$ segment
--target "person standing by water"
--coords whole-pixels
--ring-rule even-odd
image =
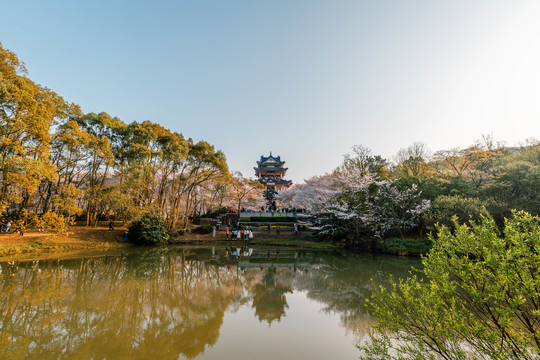
[[[123,243],[126,243],[128,238],[128,231],[126,230],[123,234]]]
[[[212,237],[215,238],[216,236],[216,227],[214,224],[212,231]]]
[[[227,241],[229,238],[230,230],[228,226],[227,226],[225,230],[226,236]]]
[[[278,225],[276,225],[276,235],[279,236],[280,232],[280,226]]]

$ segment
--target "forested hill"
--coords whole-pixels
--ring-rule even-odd
[[[410,155],[402,160],[397,166],[392,176],[401,178],[402,183],[417,182],[425,197],[435,202],[433,205],[437,205],[437,199],[441,196],[450,196],[473,199],[484,204],[494,212],[501,212],[508,213],[510,209],[525,210],[532,214],[540,215],[540,146],[536,140],[530,140],[528,145],[507,147],[502,144],[496,144],[488,136],[466,149],[455,149],[437,152],[426,161],[419,157],[415,157],[413,151],[407,151]]]
[[[360,145],[354,147],[352,152],[345,155],[342,163],[331,173],[313,177],[279,195],[284,203],[311,211],[325,236],[330,235],[338,239],[360,239],[366,236],[390,237],[398,235],[421,236],[435,229],[436,223],[453,227],[454,215],[458,223],[469,223],[487,216],[493,217],[501,229],[504,225],[504,219],[510,217],[513,210],[524,210],[534,215],[540,215],[540,143],[530,138],[524,145],[508,147],[494,141],[489,135],[485,137],[465,149],[453,149],[431,153],[424,143],[416,143],[399,151],[392,161],[371,153],[367,147]]]

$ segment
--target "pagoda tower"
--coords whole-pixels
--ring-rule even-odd
[[[275,206],[274,198],[282,189],[290,187],[292,185],[292,181],[283,179],[288,168],[284,168],[285,161],[281,161],[280,156],[273,156],[271,151],[269,157],[261,156],[260,161],[257,161],[257,167],[254,167],[256,177],[258,178],[258,181],[264,185],[264,197],[268,200],[271,205]]]

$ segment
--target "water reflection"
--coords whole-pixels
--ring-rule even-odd
[[[252,315],[262,323],[270,325],[281,322],[288,314],[287,296],[295,292],[305,292],[308,299],[323,304],[324,312],[339,315],[342,326],[358,336],[364,333],[372,320],[363,307],[364,300],[371,293],[371,278],[383,280],[391,273],[402,277],[414,261],[396,258],[375,258],[360,254],[310,252],[282,249],[252,249],[251,253],[237,252],[237,256],[231,255],[230,249],[173,248],[165,249],[148,249],[71,259],[0,263],[0,357],[13,359],[24,358],[56,359],[149,358],[173,359],[202,357],[208,347],[217,344],[226,313],[234,313],[244,307],[252,308]]]
[[[255,315],[258,317],[259,321],[265,321],[270,324],[275,320],[279,321],[285,314],[285,309],[288,307],[285,294],[288,293],[292,293],[292,286],[289,284],[284,284],[279,281],[277,274],[277,269],[273,267],[264,269],[262,282],[254,285],[252,307],[255,308]]]

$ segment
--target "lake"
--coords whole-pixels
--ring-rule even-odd
[[[280,248],[169,247],[165,248],[133,248],[60,255],[55,258],[0,262],[0,358],[11,359],[288,359],[358,359],[361,352],[354,346],[362,341],[374,320],[363,304],[374,286],[385,282],[389,276],[405,277],[412,266],[421,267],[420,261],[415,259],[340,251],[323,251]]]

